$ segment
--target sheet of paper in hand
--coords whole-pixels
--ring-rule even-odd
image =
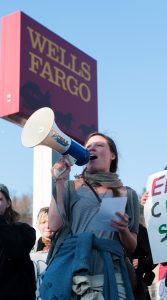
[[[126,203],[127,201],[127,197],[116,197],[110,198],[112,197],[107,197],[103,199],[102,200],[99,210],[92,220],[90,224],[89,225],[89,229],[94,230],[112,231],[116,231],[116,229],[111,226],[111,220],[114,216],[115,219],[119,219],[119,218],[115,213],[118,211],[124,215]]]

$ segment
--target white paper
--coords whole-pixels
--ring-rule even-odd
[[[112,220],[112,218],[114,218],[118,220],[119,218],[116,214],[116,212],[121,212],[119,213],[124,214],[125,212],[125,208],[127,200],[127,197],[107,197],[103,199],[102,200],[101,205],[98,212],[97,213],[94,217],[89,225],[89,229],[94,230],[113,231],[117,231],[116,229],[111,226]]]

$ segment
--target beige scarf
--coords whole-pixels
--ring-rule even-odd
[[[83,174],[75,177],[78,179],[81,179],[83,182],[86,181],[91,185],[94,186],[102,185],[107,187],[110,188],[118,188],[123,187],[123,184],[116,173],[108,172],[104,172],[92,173],[87,171]]]

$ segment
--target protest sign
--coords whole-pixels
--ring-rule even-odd
[[[149,193],[149,197],[144,207],[144,213],[146,225],[148,232],[149,240],[153,259],[154,263],[159,263],[167,261],[167,171],[165,170],[153,174],[149,176],[147,184],[147,190]]]

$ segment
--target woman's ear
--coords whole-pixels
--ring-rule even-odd
[[[8,209],[11,205],[11,201],[7,201],[7,207]]]
[[[111,155],[111,160],[115,160],[116,156],[114,152],[112,152]]]

